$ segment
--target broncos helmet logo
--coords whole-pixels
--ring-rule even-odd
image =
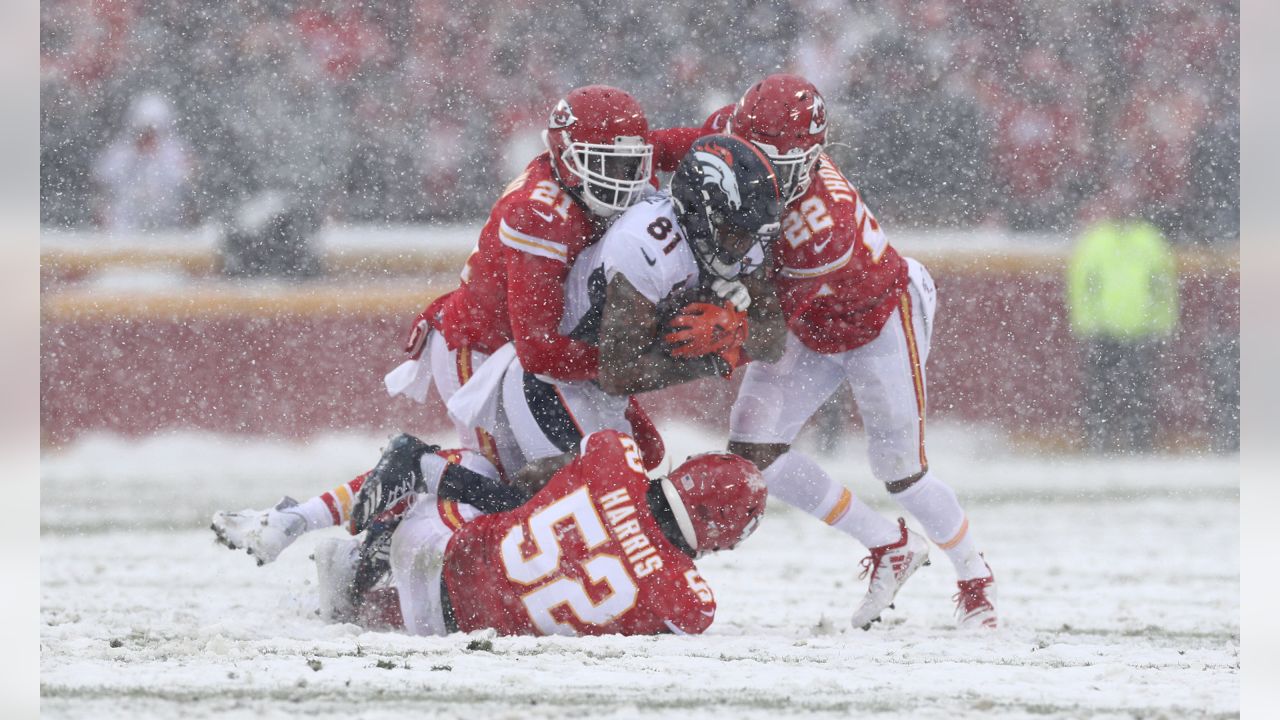
[[[731,208],[735,210],[741,208],[741,198],[736,175],[731,167],[720,154],[699,150],[694,153],[698,161],[703,178],[702,185],[716,185],[725,195]]]

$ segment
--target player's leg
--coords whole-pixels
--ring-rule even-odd
[[[273,507],[263,510],[248,509],[237,512],[218,511],[213,517],[211,526],[219,541],[232,549],[244,549],[261,565],[274,561],[284,549],[306,532],[347,524],[352,534],[363,531],[371,518],[367,515],[386,493],[394,490],[393,485],[403,480],[404,469],[418,466],[427,451],[434,452],[440,448],[428,446],[406,434],[392,439],[375,468],[329,491],[300,503],[287,496]],[[380,480],[367,487],[368,480],[377,474]],[[412,486],[395,491],[402,497]],[[416,468],[420,476],[425,471]]]
[[[953,490],[929,467],[925,449],[926,376],[923,368],[929,352],[934,307],[932,281],[920,263],[909,261],[913,283],[875,341],[844,355],[846,372],[865,426],[873,475],[884,483],[894,499],[920,522],[929,538],[948,556],[955,568],[960,587],[961,623],[995,626],[994,578],[969,529],[969,521]]]
[[[496,512],[522,503],[526,498],[499,481],[496,469],[475,451],[436,451],[411,436],[403,435],[395,438],[353,501],[352,519],[347,529],[364,534],[361,540],[334,540],[318,545],[314,557],[320,582],[321,612],[333,620],[356,622],[366,627],[403,627],[397,588],[384,582],[391,569],[392,544],[403,520],[413,514],[417,503],[429,497],[444,520],[470,519],[482,512],[479,508],[442,500],[436,494],[463,498]],[[396,488],[412,487],[406,495]]]
[[[244,549],[262,565],[274,561],[284,549],[305,533],[330,527],[345,526],[353,534],[364,529],[355,527],[354,514],[362,503],[371,504],[368,498],[362,501],[360,492],[373,469],[326,492],[300,503],[287,497],[271,508],[260,510],[248,509],[236,512],[222,511],[215,513],[211,526],[220,542],[232,549]],[[378,465],[394,461],[397,466],[416,461],[422,482],[430,487],[438,480],[448,461],[434,452],[414,453],[412,459],[400,457],[415,449],[406,443],[397,444],[393,438]],[[453,451],[457,464],[492,477],[498,473],[493,465],[480,453],[468,450]]]
[[[432,330],[428,338],[426,353],[431,366],[432,379],[443,403],[447,404],[453,396],[472,376],[476,370],[489,356],[465,346],[454,349],[449,348],[443,336],[437,331]],[[479,452],[497,468],[504,468],[504,461],[511,451],[500,432],[496,434],[481,428],[474,428],[454,420],[452,420],[462,448]]]
[[[422,495],[401,521],[391,540],[389,553],[392,581],[397,592],[400,611],[405,630],[417,635],[446,635],[450,630],[446,622],[442,577],[445,550],[455,531],[481,513],[469,506],[442,500],[430,495]]]
[[[415,552],[442,551],[452,533],[450,526],[440,523],[438,499],[422,493],[393,528],[378,528],[376,538],[373,530],[367,538],[330,538],[318,543],[312,557],[316,564],[320,617],[337,622],[352,622],[366,627],[409,628],[422,633],[430,632],[421,620],[423,603],[439,597],[437,593],[433,595],[415,573]],[[391,583],[375,587],[389,572],[393,575]],[[376,544],[382,555],[376,558],[370,544]],[[374,564],[376,575],[373,583],[368,582]],[[407,625],[405,603],[409,605]]]
[[[369,628],[382,627],[397,628],[403,626],[393,589],[383,584],[389,570],[389,546],[399,518],[386,522],[376,523],[361,537],[327,538],[316,544],[312,557],[316,565],[320,615],[326,619],[339,622],[353,622]]]
[[[527,371],[516,361],[507,370],[503,380],[501,416],[510,429],[526,464],[576,451],[584,437],[596,431],[612,429],[631,434],[632,429],[627,417],[629,398],[625,396],[612,396],[605,393],[596,384],[588,382],[548,382]]]
[[[219,542],[232,549],[244,549],[261,565],[274,561],[282,551],[307,532],[337,525],[345,521],[350,511],[351,498],[366,478],[367,472],[327,492],[301,503],[287,496],[273,507],[261,510],[221,511],[214,514],[211,525]]]
[[[794,335],[788,334],[785,355],[776,363],[750,363],[731,412],[729,450],[750,460],[762,470],[771,495],[872,547],[896,541],[900,535],[898,526],[869,508],[847,488],[837,482],[812,459],[790,446],[806,421],[843,381],[842,368],[828,357],[809,350]]]
[[[750,459],[762,468],[770,494],[853,537],[869,549],[870,557],[863,561],[863,577],[870,576],[868,589],[851,616],[855,627],[868,628],[893,601],[900,588],[919,567],[928,562],[928,543],[908,530],[900,520],[897,524],[877,513],[829,475],[808,456],[790,447],[805,422],[845,379],[837,357],[812,352],[789,333],[784,357],[774,364],[752,363],[749,368],[732,410],[729,450]]]

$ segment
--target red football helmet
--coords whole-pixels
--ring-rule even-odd
[[[551,113],[543,137],[551,156],[557,177],[566,188],[577,189],[582,199],[594,214],[606,217],[624,210],[639,200],[651,179],[653,146],[646,141],[648,125],[644,112],[637,101],[625,91],[605,85],[592,85],[574,89],[557,104]]]
[[[727,452],[712,452],[693,456],[660,481],[662,490],[671,508],[685,540],[698,554],[733,548],[754,531],[765,509],[767,497],[766,483],[755,465],[741,457]]]
[[[789,74],[773,74],[754,85],[744,94],[734,110],[729,123],[730,132],[756,144],[774,162],[787,204],[800,197],[809,186],[812,171],[821,155],[826,136],[827,122],[824,100],[814,85],[800,76]]]

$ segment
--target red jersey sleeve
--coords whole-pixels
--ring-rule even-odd
[[[688,152],[694,141],[709,133],[704,127],[676,127],[672,128],[650,130],[646,138],[654,147],[653,164],[655,169],[664,172],[673,172],[678,166],[680,161]]]
[[[700,634],[706,631],[713,622],[716,610],[716,604],[709,585],[702,579],[695,566],[667,574],[668,587],[663,594],[670,602],[666,624],[669,631],[676,634]]]
[[[729,121],[736,106],[735,104],[730,104],[720,108],[707,117],[702,127],[703,134],[720,133],[725,133],[729,132],[728,127]]]
[[[593,231],[579,213],[565,213],[566,217],[560,215],[558,207],[544,209],[526,204],[512,206],[503,218],[499,230],[506,262],[508,296],[507,300],[513,340],[522,363],[527,371],[566,380],[592,379],[597,375],[598,351],[594,346],[562,336],[558,330],[564,311],[564,285],[572,261],[586,244],[583,238],[593,238]]]
[[[730,104],[717,110],[699,127],[680,127],[651,130],[646,138],[654,147],[654,169],[665,172],[673,172],[678,166],[680,161],[688,152],[693,142],[699,138],[709,134],[727,132],[727,123],[736,105]]]

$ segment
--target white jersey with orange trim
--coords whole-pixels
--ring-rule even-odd
[[[679,223],[674,203],[669,193],[661,191],[649,195],[627,211],[612,225],[598,244],[584,251],[571,271],[566,286],[566,307],[561,332],[594,339],[605,289],[617,274],[625,277],[631,286],[656,306],[682,290],[695,287],[704,280],[700,266]],[[746,262],[756,265],[763,264],[762,249],[755,247]]]
[[[699,266],[678,222],[671,196],[665,192],[654,192],[622,214],[599,243],[585,251],[571,270],[566,285],[566,304],[560,332],[594,340],[607,284],[620,273],[638,292],[655,305],[678,290],[698,284],[700,273]]]
[[[677,223],[670,195],[655,192],[619,216],[601,241],[582,251],[571,269],[564,290],[564,311],[559,334],[596,347],[608,282],[620,273],[655,306],[674,292],[699,282],[699,267]],[[524,463],[571,452],[581,437],[592,432],[609,429],[635,433],[628,412],[628,398],[606,394],[596,382],[549,376],[528,367],[519,357],[506,371],[503,379],[502,404],[505,421],[500,427],[508,432]]]

